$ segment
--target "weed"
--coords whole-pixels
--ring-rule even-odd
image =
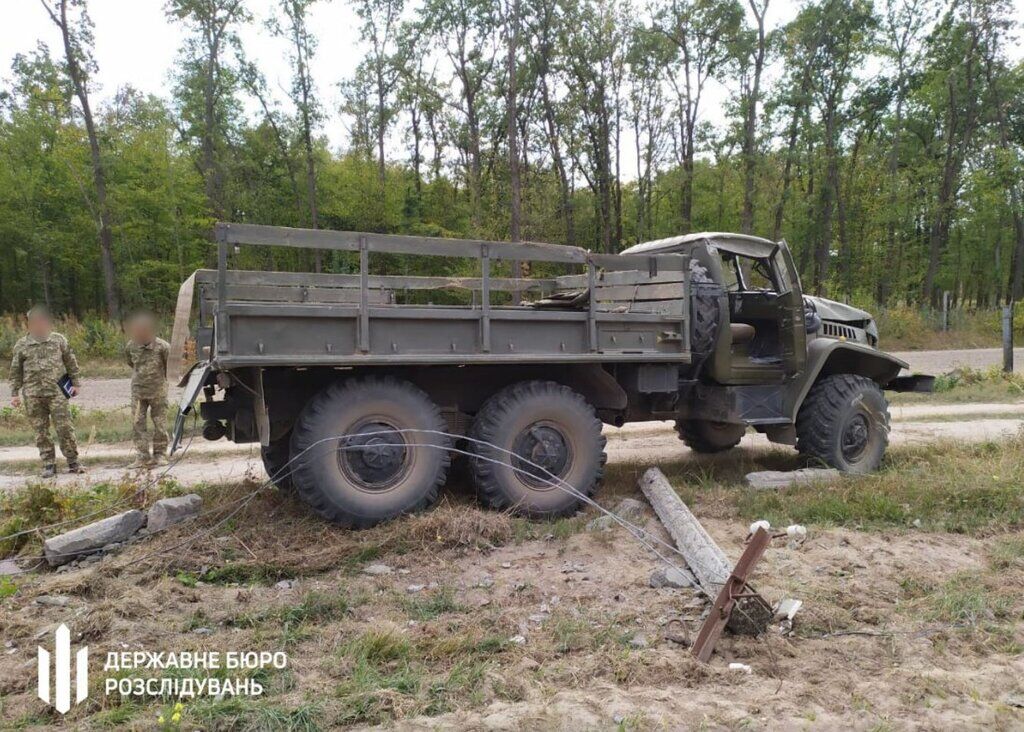
[[[464,612],[464,608],[456,602],[454,591],[448,587],[443,587],[422,597],[416,596],[403,598],[402,604],[411,619],[422,621],[427,621],[447,613]]]

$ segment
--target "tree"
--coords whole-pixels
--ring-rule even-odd
[[[181,115],[186,126],[185,135],[199,137],[201,152],[199,167],[204,178],[206,195],[214,218],[225,219],[227,212],[224,166],[221,159],[228,134],[229,117],[235,112],[233,95],[238,77],[225,55],[229,48],[238,48],[236,26],[251,19],[242,0],[169,0],[166,7],[169,17],[183,22],[190,32],[182,51],[184,58],[178,80],[177,94],[181,104]]]
[[[275,35],[287,38],[291,44],[291,59],[293,75],[290,93],[291,99],[297,110],[304,154],[309,228],[319,229],[317,196],[316,165],[313,143],[313,128],[320,123],[321,110],[315,97],[309,64],[316,50],[317,41],[308,29],[308,11],[317,0],[282,0],[282,9],[287,23],[284,27],[277,19],[270,19],[269,26]],[[322,270],[322,249],[314,252],[316,273]]]
[[[366,77],[371,80],[375,98],[373,126],[377,149],[378,177],[382,188],[385,181],[386,164],[385,155],[386,138],[395,113],[394,97],[403,61],[396,58],[398,46],[398,32],[404,0],[356,0],[356,11],[363,23],[361,27],[361,39],[370,44],[370,50],[364,61]]]
[[[101,260],[107,316],[114,320],[120,320],[121,310],[113,252],[113,242],[110,213],[107,198],[107,181],[98,135],[89,97],[89,75],[97,70],[97,66],[91,54],[91,47],[93,43],[92,22],[88,15],[85,0],[39,0],[50,18],[60,31],[65,55],[66,70],[79,104],[88,138],[95,200],[94,213],[97,219],[100,243]],[[69,8],[77,11],[77,17],[69,17]]]
[[[676,95],[679,118],[676,145],[678,160],[682,167],[683,181],[680,193],[681,231],[685,233],[691,231],[693,210],[693,186],[696,133],[700,120],[702,96],[708,81],[719,72],[729,58],[730,42],[737,34],[742,16],[742,9],[736,0],[669,0],[668,4],[660,10],[656,19],[657,27],[676,47],[678,55],[670,69],[670,80]]]
[[[741,218],[741,231],[748,234],[753,233],[754,221],[755,178],[757,158],[757,130],[758,108],[761,96],[761,83],[767,55],[767,39],[765,27],[765,18],[770,0],[748,0],[748,5],[755,20],[755,27],[751,33],[743,33],[738,55],[740,71],[741,107],[743,115],[743,145],[742,150],[744,170],[743,206]]]

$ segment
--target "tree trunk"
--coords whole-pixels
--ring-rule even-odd
[[[508,44],[507,53],[507,65],[508,83],[506,105],[509,174],[510,180],[510,236],[512,241],[521,241],[521,190],[518,123],[517,74],[516,56],[518,47],[520,28],[520,0],[510,0],[510,24],[507,29]],[[518,272],[513,276],[519,276]]]
[[[99,232],[101,255],[101,265],[107,314],[112,320],[120,321],[121,311],[116,279],[116,274],[112,251],[112,234],[106,188],[106,172],[102,161],[97,133],[89,101],[86,76],[79,61],[68,23],[67,12],[67,0],[60,0],[59,19],[47,5],[47,10],[60,29],[70,77],[81,107],[89,143],[97,212],[99,220]]]
[[[741,233],[753,234],[756,160],[756,137],[757,111],[760,94],[760,88],[766,52],[766,42],[764,16],[767,9],[769,0],[765,0],[760,8],[754,0],[747,1],[756,18],[758,39],[754,67],[752,87],[748,98],[744,126],[743,156],[744,160],[744,195],[741,219]]]

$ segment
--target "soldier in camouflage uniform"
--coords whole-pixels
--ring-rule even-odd
[[[22,402],[36,432],[36,443],[44,466],[43,477],[50,478],[56,474],[56,461],[54,445],[49,432],[51,420],[57,433],[61,451],[68,463],[70,473],[84,473],[78,461],[78,447],[67,398],[58,383],[65,374],[71,379],[71,396],[77,395],[81,388],[78,362],[67,340],[63,335],[52,332],[52,322],[45,308],[37,307],[28,312],[28,335],[20,339],[14,347],[11,367],[12,405],[19,408]]]
[[[129,342],[126,347],[126,361],[132,367],[131,392],[133,423],[133,440],[137,450],[137,459],[132,465],[133,469],[166,463],[165,453],[168,445],[168,435],[166,427],[167,403],[167,367],[170,348],[168,343],[156,336],[156,320],[150,314],[137,314],[128,323]],[[153,423],[152,456],[150,452],[150,439],[147,422],[147,413]]]

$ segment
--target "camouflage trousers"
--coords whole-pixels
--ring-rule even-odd
[[[147,422],[147,414],[151,420],[153,428],[152,435],[152,454],[156,456],[165,453],[168,445],[168,434],[166,426],[167,406],[167,397],[147,398],[132,395],[133,439],[139,457],[148,459],[150,455],[150,435]]]
[[[43,465],[51,465],[55,463],[55,451],[50,432],[51,421],[56,432],[62,453],[70,464],[78,461],[78,445],[67,398],[62,395],[53,396],[25,396],[24,401],[25,408],[36,434],[36,443]]]

